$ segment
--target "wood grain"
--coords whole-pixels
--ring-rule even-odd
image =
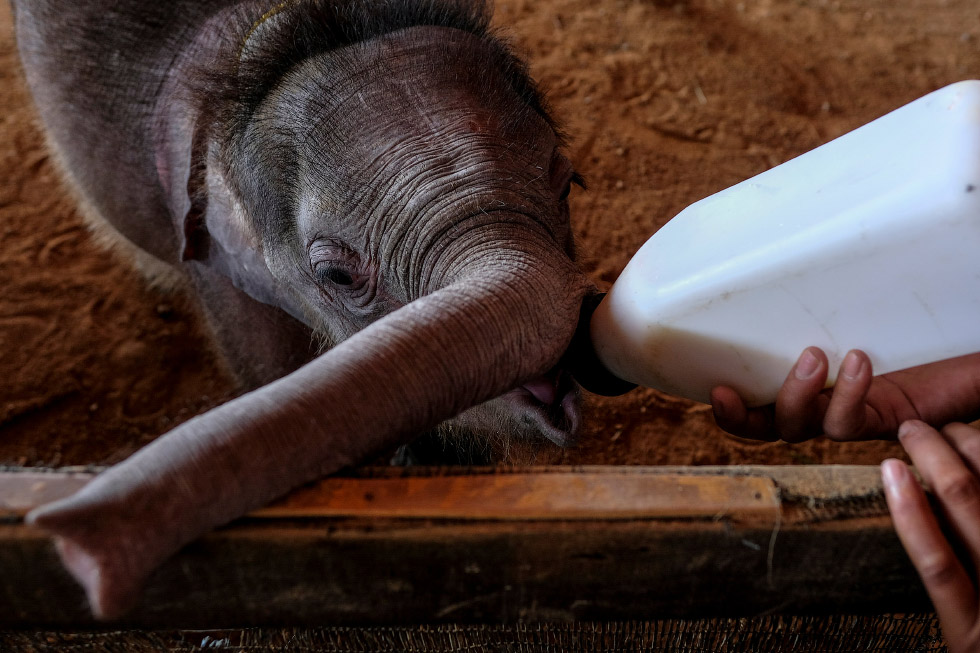
[[[210,628],[267,625],[357,625],[635,619],[783,614],[905,612],[927,609],[929,604],[892,528],[873,467],[797,467],[629,468],[618,467],[556,468],[491,472],[487,470],[382,469],[322,480],[193,543],[155,572],[141,602],[122,623],[132,626],[160,628]],[[91,476],[76,473],[0,472],[0,603],[0,627],[91,627],[81,591],[61,567],[50,538],[22,522],[21,516],[34,505],[73,491]]]

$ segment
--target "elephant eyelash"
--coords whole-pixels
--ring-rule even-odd
[[[313,273],[315,281],[326,302],[340,304],[347,310],[364,316],[374,310],[377,287],[377,281],[373,273],[365,269],[355,258],[350,267],[330,261],[321,261],[314,266]]]
[[[354,282],[354,275],[340,267],[334,266],[322,265],[315,268],[315,274],[318,281],[323,285],[330,284],[341,286],[351,286]]]
[[[336,287],[349,291],[360,289],[365,283],[367,276],[364,272],[360,256],[346,244],[332,239],[316,240],[310,247],[311,271],[317,283],[324,288]]]

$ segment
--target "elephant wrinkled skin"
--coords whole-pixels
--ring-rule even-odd
[[[562,138],[524,66],[488,28],[489,9],[480,2],[439,0],[297,0],[292,2],[215,0],[174,2],[34,0],[14,2],[17,37],[24,69],[53,150],[94,227],[158,283],[178,283],[197,296],[221,353],[249,392],[168,432],[134,456],[101,474],[76,495],[33,511],[28,520],[54,534],[64,563],[85,588],[96,617],[111,618],[128,610],[149,573],[188,541],[310,480],[403,444],[462,412],[452,426],[487,438],[498,432],[521,432],[568,444],[579,422],[577,387],[560,365],[592,286],[576,266],[566,198],[578,176],[562,152]]]

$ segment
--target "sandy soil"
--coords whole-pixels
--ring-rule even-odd
[[[498,0],[497,21],[529,56],[534,75],[544,83],[572,138],[571,157],[590,185],[572,197],[573,220],[589,272],[603,285],[610,284],[643,241],[686,205],[810,149],[947,83],[980,76],[980,13],[975,0],[755,0],[749,3],[732,0]],[[62,465],[116,462],[167,429],[232,395],[231,384],[218,370],[186,299],[149,290],[128,269],[92,244],[45,153],[17,62],[9,8],[0,1],[0,372],[0,464]],[[820,440],[799,445],[749,443],[726,435],[714,426],[707,407],[644,389],[616,399],[587,398],[588,422],[579,447],[565,451],[550,447],[514,449],[511,461],[576,464],[876,463],[897,450],[890,442],[841,444]]]

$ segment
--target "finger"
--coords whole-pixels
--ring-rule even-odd
[[[903,446],[909,454],[923,479],[932,489],[957,535],[970,551],[975,568],[979,568],[980,558],[980,480],[973,471],[969,469],[952,445],[939,432],[922,422],[913,420],[903,423],[899,430],[899,438]]]
[[[942,434],[976,475],[980,476],[980,430],[965,424],[953,423],[943,427]]]
[[[867,432],[871,418],[869,414],[873,410],[866,404],[873,377],[871,361],[863,351],[853,350],[847,354],[842,362],[840,369],[823,422],[825,434],[832,438],[842,440],[857,439]]]
[[[976,617],[977,599],[972,582],[943,535],[921,488],[905,464],[894,459],[882,462],[882,475],[887,502],[899,538],[921,578],[938,614],[944,633],[949,641],[962,641],[969,632]]]
[[[777,396],[775,407],[775,427],[783,439],[793,443],[821,435],[823,430],[821,418],[826,407],[826,399],[821,393],[825,386],[828,369],[827,358],[823,351],[815,347],[808,347],[802,354],[788,375]]]
[[[735,390],[724,386],[719,386],[712,389],[710,397],[715,420],[719,427],[732,434],[744,438],[767,441],[774,441],[778,439],[772,424],[771,408],[766,407],[749,410]]]

